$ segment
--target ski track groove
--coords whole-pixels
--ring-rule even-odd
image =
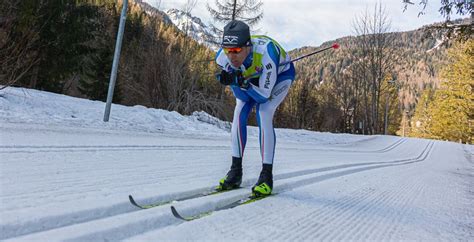
[[[63,145],[65,146],[57,145],[47,145],[43,146],[39,145],[25,145],[11,146],[0,146],[0,154],[4,153],[8,154],[21,153],[45,153],[50,152],[59,153],[82,152],[98,152],[121,151],[161,151],[178,150],[176,151],[193,150],[203,151],[212,150],[228,150],[229,146],[215,145]],[[280,149],[303,150],[317,150],[356,153],[385,153],[395,148],[406,141],[406,138],[400,138],[383,148],[375,150],[365,150],[339,149],[315,148],[300,148],[296,147],[292,148],[282,148]],[[258,150],[261,148],[254,146],[247,146],[246,149]],[[370,140],[364,140],[361,142],[366,142]]]
[[[398,194],[395,194],[389,197],[384,195],[380,196],[377,194],[370,194],[371,196],[364,194],[361,198],[354,201],[348,200],[339,208],[340,212],[336,210],[332,213],[326,212],[322,212],[318,214],[312,213],[299,222],[308,223],[315,218],[314,215],[319,217],[323,216],[327,216],[317,220],[325,222],[331,218],[338,217],[342,219],[342,222],[332,220],[329,224],[340,223],[347,224],[349,220],[340,216],[350,212],[349,208],[355,204],[359,204],[362,200],[373,197],[375,195],[377,195],[374,201],[380,200],[379,202],[375,203],[376,205],[393,198]],[[312,229],[308,231],[301,231],[296,239],[297,240],[308,238],[307,236],[312,235],[318,232],[318,229]],[[358,210],[359,211],[353,212],[353,216],[349,216],[349,219],[355,216],[356,220],[360,220],[360,214],[370,208],[371,203],[368,203],[363,207]],[[432,146],[428,144],[423,152],[427,152],[425,156],[420,156],[419,161],[425,160],[430,151]],[[321,239],[326,239],[330,234],[326,232]],[[346,239],[348,238],[329,238],[329,240],[337,240]],[[317,227],[321,229],[329,225],[325,224]],[[343,231],[338,231],[338,234],[341,236]],[[275,239],[279,237],[276,235]],[[348,209],[345,211],[346,207]],[[341,227],[340,225],[336,227]]]
[[[346,233],[338,233],[338,235],[334,235],[337,237],[333,237],[327,238],[330,240],[341,240],[354,239],[358,239],[355,237],[348,238],[342,236]],[[421,161],[425,160],[430,153],[431,149],[432,149],[433,143],[432,143],[427,146],[426,152],[428,152],[424,155],[420,157],[419,161]],[[390,201],[394,200],[391,198],[395,198],[399,196],[398,194],[393,194],[388,198],[382,199],[385,201]],[[405,218],[406,211],[401,213],[397,210],[396,212],[399,218]],[[411,196],[406,196],[405,199],[411,200],[411,201],[415,199],[415,196],[409,197]],[[406,194],[406,191],[411,184],[406,184],[403,191],[405,191],[404,194]],[[404,205],[408,203],[407,202],[402,200],[403,201],[399,201]],[[373,228],[369,226],[365,228],[367,229],[365,230]],[[407,164],[409,164],[417,161],[413,161],[411,162],[407,162]],[[337,227],[341,227],[340,223],[339,225],[338,223]],[[363,231],[359,230],[359,234]],[[322,239],[326,239],[324,236]],[[348,220],[344,220],[342,221],[346,221]],[[355,228],[351,228],[351,230],[353,229]],[[369,238],[365,238],[363,239],[367,239]],[[349,231],[346,232],[350,232],[350,229]],[[357,216],[360,217],[360,216],[361,215]]]
[[[182,167],[177,167],[179,168],[174,167],[174,169],[162,171],[160,171],[161,177],[167,177],[165,176],[174,177],[178,174],[181,175],[180,171],[182,171]],[[66,179],[64,180],[58,180],[56,179],[54,180],[61,184],[73,180],[73,179],[64,178]],[[208,167],[209,164],[216,164],[214,163],[216,162],[210,162],[208,165],[206,162],[206,164],[198,163],[199,165],[195,168],[204,167]],[[87,182],[84,186],[86,187],[91,186],[95,186],[98,184],[87,184]],[[110,182],[114,180],[104,180],[106,181],[101,181],[104,183]],[[126,177],[128,177],[129,173],[128,173],[123,174],[128,176]],[[149,173],[152,173],[156,171],[154,171],[149,171]],[[149,184],[150,184],[150,182],[146,183]],[[106,169],[105,167],[104,170]],[[133,173],[136,174],[138,173]],[[169,176],[168,174],[169,172]]]
[[[191,145],[187,146],[163,145],[139,145],[135,146],[121,145],[114,145],[106,146],[102,145],[92,146],[83,146],[79,145],[75,146],[73,145],[69,146],[65,145],[66,146],[0,146],[0,153],[45,153],[50,152],[59,153],[82,152],[122,151],[163,151],[176,150],[180,151],[189,150],[196,150],[200,151],[213,150],[227,150],[230,148],[227,146]],[[250,149],[255,149],[258,147],[247,147]]]
[[[263,219],[265,220],[250,220],[251,222],[252,227],[259,227],[268,223],[267,219]],[[420,156],[421,156],[425,153],[423,152],[430,152],[426,150],[428,150],[430,146],[430,143],[428,143],[425,147],[423,151],[422,150],[421,155],[414,159],[410,159],[413,160],[417,160],[421,159]],[[367,204],[366,207],[367,207],[364,211],[367,209],[368,209],[370,204]],[[284,217],[285,219],[285,221],[287,217],[282,215],[279,217]],[[332,214],[328,214],[328,216],[333,217],[333,215]],[[268,199],[264,202],[269,202],[270,200]],[[347,206],[351,205],[348,202]],[[233,227],[238,227],[237,225]],[[305,238],[304,236],[303,238],[299,238],[301,239]],[[274,238],[277,239],[278,239],[278,237]],[[290,218],[292,217],[290,216],[289,216]],[[423,158],[422,160],[424,160]],[[312,231],[311,232],[312,234]]]
[[[76,194],[79,189],[84,193],[97,191],[96,186],[102,184],[109,184],[116,181],[118,177],[127,177],[127,181],[122,182],[121,188],[129,186],[130,187],[135,187],[137,186],[154,184],[172,177],[181,176],[184,178],[192,178],[193,176],[188,173],[184,172],[182,167],[165,170],[161,170],[159,177],[154,180],[138,183],[140,177],[145,174],[150,174],[157,173],[157,170],[146,169],[142,172],[136,172],[128,171],[125,173],[115,173],[113,177],[103,180],[99,180],[93,183],[87,182],[87,180],[76,181],[78,178],[72,178],[64,177],[64,179],[57,179],[57,177],[50,179],[46,178],[41,180],[32,181],[35,185],[35,191],[30,191],[26,189],[24,190],[29,194],[39,194],[47,196],[51,196],[60,197],[65,195]],[[196,169],[200,169],[202,167],[208,167],[215,164],[217,162],[210,162],[203,164],[199,163],[192,163],[197,164]],[[2,198],[16,197],[23,193],[9,193],[12,195],[2,196]],[[68,187],[72,187],[74,191],[68,192],[63,191]],[[58,185],[57,187],[51,188],[52,181]],[[71,184],[68,186],[64,186],[61,184]],[[88,173],[87,171],[83,171],[83,173]],[[59,195],[55,193],[59,191]],[[147,177],[153,177],[152,175]]]
[[[51,189],[49,179],[43,179],[40,181],[34,181],[36,185],[39,183],[43,183],[45,184],[43,189],[41,189],[41,184],[38,190],[37,188],[32,194],[41,194],[47,196],[51,196],[60,197],[65,195],[69,195],[77,192],[77,188],[83,188],[82,193],[87,193],[96,191],[95,186],[102,184],[106,184],[111,182],[115,182],[117,177],[131,177],[130,181],[129,183],[125,182],[122,187],[142,185],[149,185],[157,182],[156,180],[139,183],[133,182],[133,180],[140,180],[134,178],[134,173],[136,177],[141,177],[141,172],[131,172],[131,171],[119,176],[116,175],[110,179],[106,180],[99,181],[96,183],[83,183],[85,184],[69,182],[75,180],[66,176],[63,180],[59,180],[55,177],[54,181],[59,184],[74,184],[74,192],[60,192],[64,187],[59,186],[57,189]],[[177,167],[175,165],[172,169],[160,171],[160,176],[159,180],[168,180],[165,178],[172,177],[180,176],[186,174],[182,168],[187,166],[185,165]],[[199,162],[197,163],[192,163],[193,165],[197,164],[196,169],[199,169],[199,167],[209,167],[209,165],[213,165],[217,162],[211,162],[205,163]],[[156,171],[146,168],[150,168],[149,165],[144,165],[145,174],[157,173]],[[85,173],[92,172],[96,172],[101,168],[96,168],[93,170],[86,170],[80,169]],[[106,166],[102,170],[108,170],[110,169]],[[67,175],[67,171],[62,173],[63,176]],[[58,190],[59,194],[53,193]],[[10,196],[15,196],[18,194],[13,194]],[[359,164],[350,164],[356,166]],[[77,173],[77,168],[76,171],[71,173]],[[125,169],[118,169],[121,170],[127,170]],[[90,187],[95,189],[89,189]]]
[[[44,228],[44,230],[34,230],[27,232],[29,233],[13,235],[13,237],[35,233],[41,232],[53,229],[61,228],[62,227],[71,226],[78,223],[82,223],[89,222],[94,220],[101,219],[121,214],[128,213],[136,211],[128,209],[124,208],[123,207],[119,213],[107,212],[101,214],[100,217],[96,217],[92,216],[91,218],[87,218],[86,220],[76,221],[72,223],[69,223],[66,218],[69,216],[78,216],[78,213],[76,212],[73,214],[67,214],[59,215],[65,221],[60,223],[56,223],[55,225],[48,227]],[[398,160],[394,160],[386,162],[372,162],[375,164],[388,163],[387,167],[388,166],[392,165],[400,165],[396,162],[403,162],[408,160],[417,161],[429,145],[427,145],[423,151],[418,157]],[[293,177],[302,176],[295,173]],[[348,175],[351,175],[350,174],[344,174],[337,177]],[[303,171],[300,173],[305,175],[307,174]],[[119,206],[125,206],[122,202]],[[118,204],[114,204],[114,207],[118,206]],[[191,178],[195,177],[190,175],[189,177]],[[177,176],[175,172],[173,176]],[[88,210],[85,212],[93,212]],[[52,217],[54,218],[49,218],[54,220],[56,218]],[[383,166],[379,168],[386,167],[387,166]],[[314,172],[315,174],[319,172]],[[10,236],[6,238],[11,238]],[[34,225],[34,222],[31,223]],[[363,165],[366,166],[366,164]]]

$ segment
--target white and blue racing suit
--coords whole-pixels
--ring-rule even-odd
[[[263,164],[273,164],[276,140],[273,125],[273,117],[277,108],[286,96],[292,83],[295,78],[295,70],[292,63],[280,66],[280,64],[290,60],[289,56],[277,42],[266,36],[251,36],[252,50],[240,67],[236,67],[232,66],[229,60],[221,48],[217,53],[216,58],[216,63],[224,70],[230,73],[239,70],[243,72],[245,76],[249,76],[258,72],[260,76],[250,80],[250,85],[246,88],[242,88],[238,86],[231,86],[233,92],[236,99],[236,107],[235,107],[231,133],[232,139],[232,156],[237,157],[243,157],[247,138],[247,120],[250,113],[254,106],[256,106],[257,120],[260,132],[260,148]]]

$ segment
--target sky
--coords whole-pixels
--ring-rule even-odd
[[[363,13],[367,8],[372,12],[376,3],[381,2],[385,8],[389,19],[391,20],[391,31],[407,31],[416,29],[424,25],[445,20],[438,11],[440,7],[440,0],[430,0],[426,9],[426,15],[417,16],[423,7],[419,4],[420,0],[411,0],[416,4],[410,5],[404,13],[404,5],[401,0],[288,0],[261,0],[263,3],[263,20],[255,27],[261,31],[256,34],[265,34],[275,39],[284,47],[288,50],[305,46],[318,46],[324,42],[351,35],[355,35],[353,29],[353,22],[355,17]],[[215,7],[215,0],[197,0],[197,3],[191,13],[192,15],[200,18],[204,23],[208,24],[212,21],[206,7],[206,2]],[[158,2],[161,2],[159,8],[163,10],[174,8],[182,9],[187,0],[144,0],[155,7]]]

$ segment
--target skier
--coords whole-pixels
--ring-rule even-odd
[[[276,140],[273,125],[273,118],[275,111],[286,96],[295,77],[295,70],[293,64],[288,62],[290,58],[283,48],[274,40],[266,36],[251,36],[248,25],[241,21],[234,20],[225,25],[221,46],[216,55],[216,62],[222,70],[216,77],[222,85],[230,85],[236,100],[231,132],[232,146],[232,165],[226,176],[219,181],[218,190],[230,190],[240,186],[242,179],[242,164],[247,136],[247,120],[250,112],[256,105],[257,120],[260,132],[260,149],[262,160],[262,169],[258,181],[252,188],[253,195],[264,196],[271,194],[273,187],[273,177],[272,172]],[[280,66],[283,62],[288,63]]]

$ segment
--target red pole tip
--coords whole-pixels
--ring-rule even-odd
[[[341,46],[337,43],[334,43],[332,46],[332,48],[337,49]]]

